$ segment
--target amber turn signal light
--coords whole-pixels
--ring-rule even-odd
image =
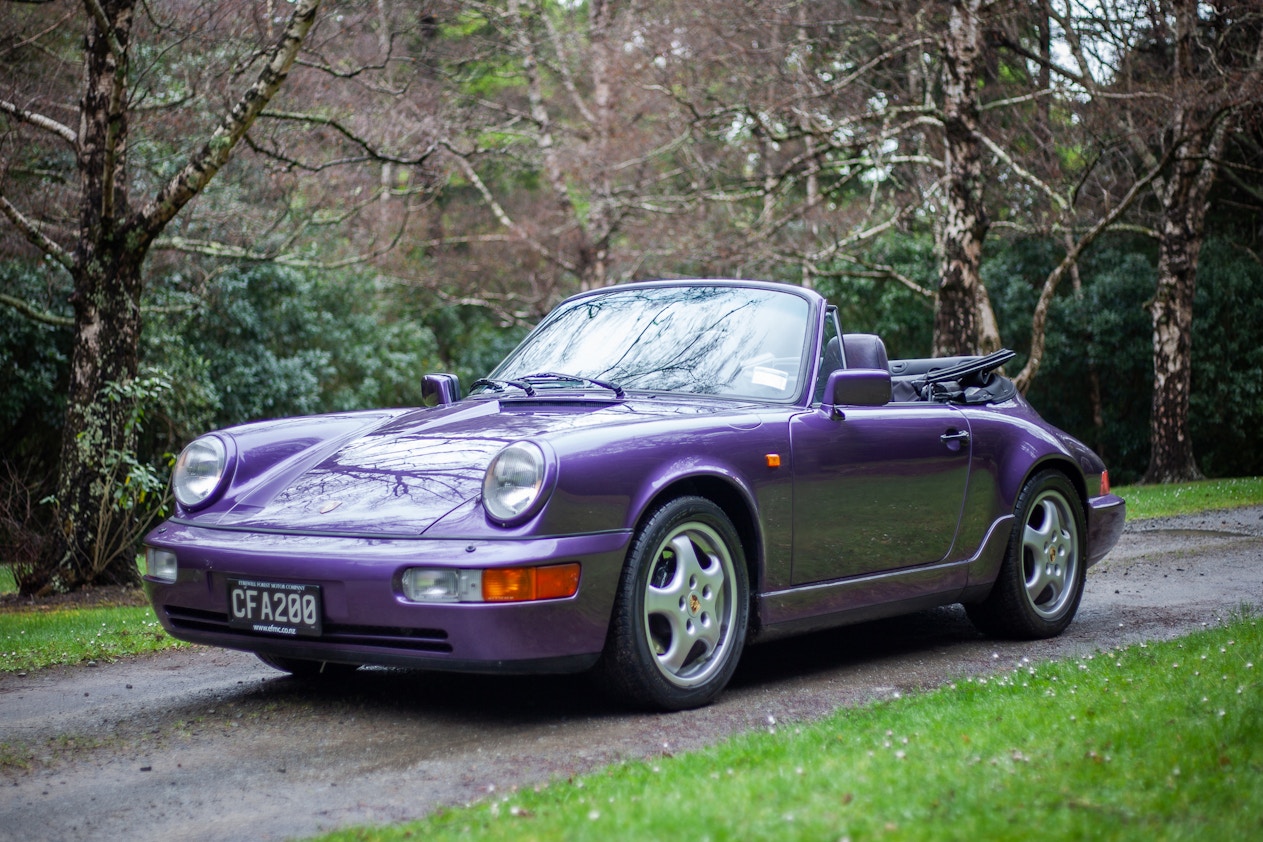
[[[482,599],[487,602],[513,602],[558,599],[572,597],[577,591],[580,578],[580,566],[577,562],[564,564],[536,567],[487,569],[482,571]]]

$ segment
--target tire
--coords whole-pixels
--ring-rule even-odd
[[[717,505],[701,497],[681,497],[663,504],[642,526],[633,541],[619,584],[609,633],[597,675],[613,697],[640,707],[662,710],[681,710],[703,706],[713,700],[729,682],[744,648],[749,616],[749,584],[743,548],[732,522]]]
[[[1086,568],[1086,523],[1082,502],[1066,475],[1054,470],[1046,470],[1029,479],[1019,495],[1015,508],[1016,522],[1005,557],[991,592],[982,602],[966,606],[968,616],[979,629],[994,636],[1018,639],[1042,639],[1059,635],[1072,621],[1082,597]]]
[[[358,669],[358,665],[323,661],[293,658],[259,653],[255,653],[257,658],[266,665],[273,668],[300,678],[331,678],[344,677]]]

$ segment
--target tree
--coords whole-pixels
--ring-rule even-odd
[[[1173,31],[1168,34],[1173,55],[1173,77],[1180,87],[1168,128],[1180,146],[1169,174],[1160,180],[1154,193],[1160,207],[1158,281],[1150,311],[1153,325],[1154,393],[1151,415],[1151,456],[1145,482],[1174,482],[1202,478],[1195,459],[1189,420],[1189,404],[1191,395],[1193,306],[1199,258],[1205,235],[1205,220],[1211,192],[1228,135],[1243,103],[1233,103],[1239,92],[1222,90],[1207,103],[1201,52],[1214,56],[1218,51],[1201,30],[1196,3],[1177,3],[1173,10]],[[1257,88],[1263,65],[1263,43],[1257,18],[1253,23],[1255,54],[1246,68],[1245,93]],[[1136,145],[1136,152],[1148,163],[1155,157],[1148,145]],[[1212,81],[1231,84],[1227,79]]]
[[[637,5],[599,0],[579,5],[538,0],[462,3],[447,30],[448,50],[439,63],[446,82],[445,99],[454,105],[452,125],[440,142],[448,175],[438,192],[442,213],[428,217],[426,235],[416,242],[426,248],[426,266],[404,268],[455,304],[485,303],[510,321],[538,319],[561,295],[634,278],[655,255],[658,219],[676,214],[685,203],[677,193],[671,160],[681,138],[662,116],[664,97],[647,84],[646,71],[654,53],[635,48],[646,10]]]
[[[700,28],[723,49],[709,48],[722,73],[709,77],[698,52],[688,51],[688,70],[659,83],[677,93],[683,111],[692,115],[695,129],[709,132],[710,143],[691,147],[711,153],[699,170],[713,179],[707,198],[728,213],[746,237],[731,244],[742,263],[772,266],[777,274],[798,265],[805,285],[828,275],[894,281],[932,302],[935,314],[933,353],[952,355],[997,348],[1001,340],[980,270],[983,244],[991,224],[987,207],[986,148],[979,91],[996,61],[987,34],[1010,5],[996,0],[960,0],[938,5],[877,0],[828,4],[759,4],[743,17],[723,17],[710,10]],[[938,279],[928,287],[879,257],[878,243],[892,232],[932,228],[938,247]],[[689,46],[708,40],[690,26]]]
[[[298,0],[273,43],[249,62],[256,68],[253,81],[223,114],[207,138],[174,173],[144,199],[139,195],[146,185],[129,167],[131,152],[130,119],[136,107],[134,83],[141,68],[135,58],[139,48],[133,40],[137,13],[136,0],[85,0],[81,9],[83,74],[76,129],[60,121],[38,89],[23,102],[5,95],[0,109],[9,119],[53,136],[73,158],[78,185],[74,220],[38,218],[45,209],[36,197],[15,195],[10,182],[0,182],[0,210],[19,235],[73,277],[74,342],[55,500],[56,524],[43,565],[47,589],[73,589],[90,582],[132,582],[137,577],[132,559],[111,545],[101,521],[116,517],[113,493],[128,482],[136,433],[138,350],[141,327],[140,300],[144,285],[143,265],[156,239],[228,161],[241,139],[284,83],[315,20],[321,0]]]
[[[1111,135],[1136,164],[1131,183],[1148,185],[1150,232],[1159,245],[1155,294],[1149,306],[1153,330],[1153,398],[1150,423],[1151,456],[1146,482],[1171,482],[1199,478],[1189,426],[1193,308],[1198,263],[1210,195],[1226,144],[1243,110],[1259,100],[1263,66],[1262,17],[1254,3],[1200,4],[1192,0],[1117,3],[1098,9],[1082,9],[1069,2],[1047,8],[1065,40],[1071,60],[1062,63],[1012,42],[1007,45],[1072,85],[1083,104],[1079,117]]]
[[[934,291],[874,254],[872,245],[928,211],[924,192],[911,174],[919,166],[937,166],[921,147],[891,146],[924,123],[927,108],[902,77],[906,67],[917,65],[926,40],[923,33],[879,3],[834,2],[787,4],[770,1],[755,3],[684,4],[665,12],[658,28],[642,27],[648,49],[655,49],[654,87],[671,95],[679,123],[689,131],[679,159],[687,174],[692,224],[676,228],[675,238],[687,242],[691,263],[713,274],[753,275],[796,281],[810,287],[840,277],[893,281],[929,302]]]

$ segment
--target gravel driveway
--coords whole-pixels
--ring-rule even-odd
[[[26,768],[0,764],[0,840],[149,839],[264,840],[309,836],[349,824],[394,822],[517,787],[590,770],[613,761],[692,749],[748,729],[776,727],[875,699],[935,686],[962,675],[1010,668],[1023,658],[1050,659],[1180,634],[1221,620],[1243,605],[1263,606],[1263,507],[1130,524],[1112,556],[1090,571],[1078,618],[1061,638],[1035,643],[1001,643],[979,637],[958,606],[749,648],[729,690],[708,709],[671,714],[632,714],[613,708],[580,678],[493,678],[364,669],[342,683],[311,683],[285,677],[244,654],[193,648],[93,667],[56,668],[24,675],[0,674],[0,760],[34,754]]]

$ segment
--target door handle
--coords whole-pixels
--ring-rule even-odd
[[[970,435],[967,430],[951,430],[940,435],[940,441],[946,445],[950,445],[954,443],[958,443],[963,444],[969,441]]]

